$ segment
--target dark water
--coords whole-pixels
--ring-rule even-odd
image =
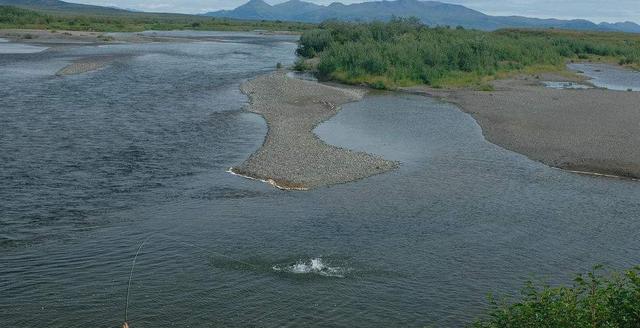
[[[246,99],[237,89],[242,80],[274,68],[276,62],[292,64],[294,45],[281,37],[253,37],[245,35],[225,35],[223,42],[129,45],[49,51],[31,55],[0,56],[0,157],[0,264],[0,323],[17,327],[116,327],[123,321],[126,287],[132,258],[142,240],[147,240],[137,260],[128,315],[132,327],[237,327],[316,326],[321,327],[460,326],[482,313],[488,292],[513,293],[529,278],[545,279],[553,283],[570,281],[572,274],[601,262],[617,269],[639,264],[640,190],[638,182],[581,176],[550,168],[486,142],[477,123],[454,107],[418,96],[377,94],[346,106],[343,111],[317,129],[318,135],[329,143],[379,154],[402,163],[398,170],[360,181],[306,192],[282,192],[267,185],[227,174],[224,170],[239,163],[261,145],[267,128],[260,117],[240,111]],[[104,70],[61,78],[52,75],[71,59],[92,54],[123,55]]]

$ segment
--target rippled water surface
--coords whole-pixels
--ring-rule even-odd
[[[0,56],[0,180],[0,322],[9,327],[117,327],[123,320],[127,281],[134,253],[145,239],[135,269],[128,315],[132,327],[232,327],[329,326],[333,327],[462,326],[484,310],[487,292],[513,293],[529,278],[543,278],[553,283],[570,281],[572,274],[600,262],[621,269],[639,263],[640,188],[637,182],[581,176],[553,169],[486,142],[477,123],[453,106],[414,95],[374,94],[357,103],[347,104],[339,114],[315,130],[328,143],[378,154],[401,163],[399,170],[351,183],[305,192],[281,192],[266,184],[230,175],[224,171],[246,159],[262,142],[267,129],[261,117],[241,111],[246,99],[237,89],[242,80],[293,62],[294,38],[211,32],[206,42],[164,43],[67,48],[35,54]],[[54,73],[75,59],[107,54],[116,59],[101,71],[57,78]]]

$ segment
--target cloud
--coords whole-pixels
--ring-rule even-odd
[[[510,0],[503,1],[494,0],[441,0],[445,2],[459,4],[492,15],[515,15],[532,17],[570,19],[582,18],[597,22],[606,21],[612,22],[619,21],[634,21],[640,23],[640,5],[638,0]],[[73,2],[99,5],[114,6],[149,11],[175,12],[182,13],[202,13],[208,11],[223,9],[232,9],[242,4],[248,0],[165,0],[161,3],[151,0],[67,0]],[[326,5],[337,0],[306,0],[308,1]],[[362,0],[343,0],[342,3],[351,3],[362,2]],[[265,0],[271,3],[283,2],[285,0]]]

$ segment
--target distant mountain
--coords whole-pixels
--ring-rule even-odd
[[[113,9],[122,10],[129,12],[138,13],[144,13],[145,11],[137,9],[124,7],[114,6],[105,6],[105,7]]]
[[[627,21],[627,22],[612,23],[608,23],[604,22],[599,24],[600,27],[612,30],[625,31],[627,32],[640,33],[640,25],[637,24],[632,22]]]
[[[324,8],[324,7],[313,3],[296,0],[291,0],[286,2],[275,5],[273,7],[276,11],[281,12],[288,16],[291,15],[299,15],[308,13]]]
[[[60,11],[78,13],[95,13],[110,14],[127,13],[128,11],[122,9],[90,5],[71,3],[58,0],[0,0],[0,5],[12,6],[30,9],[50,11]]]
[[[393,16],[404,17],[416,16],[424,23],[431,26],[440,25],[459,26],[484,30],[493,30],[501,28],[552,28],[583,30],[622,31],[640,33],[640,25],[631,22],[617,23],[606,23],[596,24],[587,20],[567,20],[530,18],[518,16],[491,16],[464,6],[433,1],[406,0],[388,1],[373,1],[347,5],[337,2],[324,6],[298,0],[292,0],[272,6],[261,0],[251,0],[245,4],[233,10],[226,10],[206,13],[207,16],[247,19],[284,20],[316,23],[329,19],[352,21],[388,20]]]
[[[250,0],[250,1],[232,10],[223,10],[212,13],[204,14],[208,16],[221,17],[255,20],[274,20],[281,19],[278,17],[286,15],[284,13],[280,13],[272,6],[261,0]]]
[[[263,20],[299,20],[300,16],[316,11],[320,10],[325,7],[308,2],[297,0],[292,0],[272,6],[262,0],[250,0],[250,1],[240,6],[233,10],[225,10],[204,14],[208,16],[233,18],[238,19]]]
[[[519,16],[492,16],[492,19],[497,22],[503,27],[539,28],[553,28],[577,30],[607,30],[605,29],[590,21],[581,19],[570,20],[548,19],[531,18]]]

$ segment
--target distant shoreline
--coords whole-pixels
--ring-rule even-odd
[[[43,51],[53,50],[67,47],[88,46],[96,46],[118,44],[134,44],[163,42],[167,43],[176,42],[183,43],[187,42],[212,41],[213,37],[209,36],[197,37],[199,36],[180,37],[157,35],[153,33],[130,32],[124,33],[109,33],[85,31],[30,29],[0,29],[0,40],[31,46],[45,47]],[[102,69],[118,59],[134,56],[132,55],[109,56],[93,55],[76,59],[56,73],[57,76],[64,76],[82,74]],[[258,35],[289,35],[289,32],[253,31],[243,33],[254,33]],[[240,32],[228,32],[232,33],[242,33]]]
[[[540,81],[585,82],[581,79],[547,73],[536,76],[526,75],[491,82],[494,91],[481,91],[469,89],[437,89],[426,87],[409,87],[400,90],[438,98],[455,104],[475,118],[488,141],[548,165],[570,171],[596,175],[640,179],[640,113],[637,109],[640,102],[640,92],[615,91],[595,88],[586,90],[557,90],[542,86]],[[327,145],[318,139],[312,131],[315,126],[336,114],[340,104],[358,100],[363,94],[352,87],[332,87],[324,84],[285,77],[282,72],[276,72],[245,83],[243,89],[253,101],[249,109],[264,116],[270,128],[264,147],[242,164],[232,169],[233,173],[266,181],[281,189],[305,189],[352,181],[393,169],[398,164],[363,153],[350,151]],[[143,35],[133,33],[106,39],[104,33],[33,30],[0,30],[0,37],[29,44],[47,45],[52,48],[64,46],[154,42],[189,42],[190,39]],[[109,64],[116,58],[96,56],[75,61],[58,72],[60,76],[83,73],[99,69]],[[283,127],[279,123],[287,117],[278,117],[285,114],[295,116],[294,126]],[[279,131],[277,143],[272,145],[273,129]],[[302,145],[300,140],[292,140],[301,135],[312,146]],[[273,93],[273,88],[287,87],[279,93]],[[298,116],[302,111],[309,116]],[[304,90],[298,95],[295,90]],[[292,99],[299,102],[292,104]]]
[[[0,38],[6,39],[12,42],[18,42],[28,44],[33,44],[44,45],[52,47],[59,46],[86,45],[90,46],[95,45],[127,43],[175,42],[194,42],[200,39],[196,37],[178,37],[162,36],[151,34],[142,34],[149,31],[131,32],[105,32],[85,31],[63,30],[41,29],[0,29]],[[254,33],[257,35],[295,35],[299,34],[298,32],[286,31],[270,31],[266,30],[244,31],[207,30],[202,32]]]
[[[29,29],[0,29],[0,38],[4,38],[14,42],[29,44],[45,45],[50,47],[67,46],[85,46],[109,44],[128,43],[170,42],[188,42],[190,39],[182,38],[183,39],[176,38],[153,36],[149,36],[136,32],[126,33],[122,33],[115,35],[104,32],[61,30]]]

